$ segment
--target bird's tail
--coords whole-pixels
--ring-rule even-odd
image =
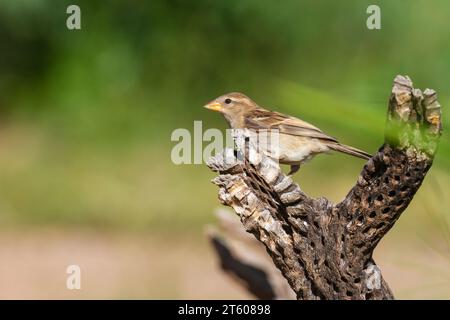
[[[373,156],[368,153],[350,146],[337,143],[332,143],[334,144],[329,144],[328,147],[332,150],[344,153],[367,160],[371,158]]]

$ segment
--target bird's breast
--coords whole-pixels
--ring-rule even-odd
[[[270,148],[261,145],[263,152],[268,156],[275,159],[284,164],[299,164],[311,159],[315,155],[319,153],[328,152],[329,148],[320,139],[283,134],[279,134],[278,143],[271,143]]]

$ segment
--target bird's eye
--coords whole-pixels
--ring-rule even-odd
[[[230,104],[232,101],[232,100],[228,98],[224,100],[226,101],[225,102],[226,104]]]

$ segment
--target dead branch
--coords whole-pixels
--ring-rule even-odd
[[[246,232],[238,217],[229,210],[222,209],[215,212],[219,222],[218,228],[208,227],[207,234],[215,252],[219,258],[221,269],[234,280],[257,298],[262,299],[295,299],[295,294],[279,270],[275,266],[266,251],[264,245],[260,242],[251,234]]]
[[[441,131],[441,119],[440,108],[435,90],[427,89],[423,92],[413,88],[411,80],[405,76],[397,76],[394,81],[387,117],[385,142],[378,151],[365,165],[355,185],[342,202],[334,204],[325,198],[313,199],[307,196],[291,178],[282,173],[278,164],[271,159],[261,155],[245,157],[246,152],[237,151],[241,156],[236,158],[232,149],[211,158],[207,166],[220,174],[213,181],[219,188],[219,200],[224,204],[233,208],[239,217],[246,231],[252,233],[265,247],[275,265],[287,280],[298,299],[392,299],[393,295],[372,257],[375,247],[407,207],[419,188],[433,161]]]

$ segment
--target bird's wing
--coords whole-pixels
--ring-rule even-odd
[[[298,136],[316,138],[333,142],[337,142],[336,139],[323,133],[320,129],[300,119],[276,112],[270,111],[260,108],[253,110],[245,117],[245,124],[246,128],[258,131],[259,130],[264,130],[277,129],[280,133]]]

